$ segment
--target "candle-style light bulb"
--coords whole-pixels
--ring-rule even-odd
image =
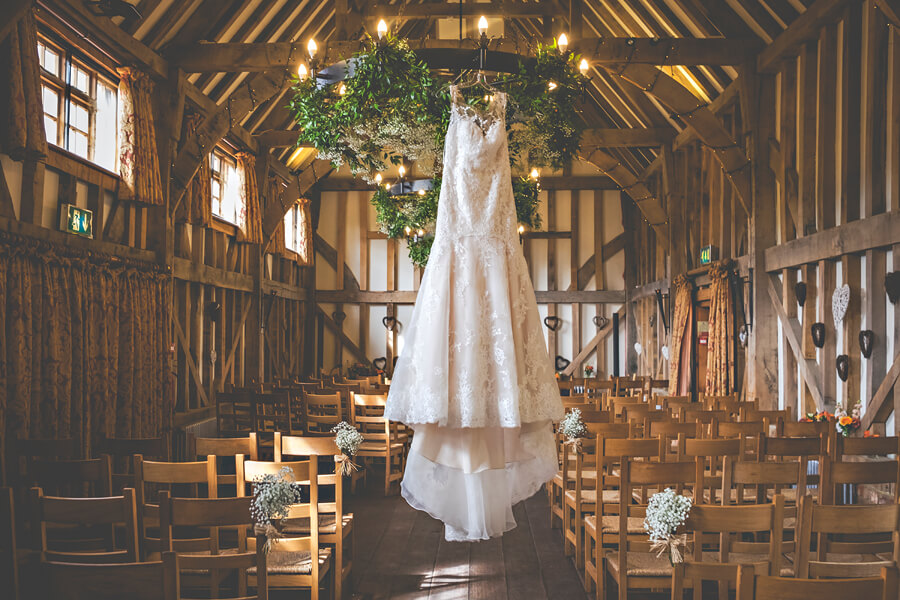
[[[488,22],[485,16],[480,16],[478,23],[478,27],[479,35],[485,35],[487,31],[488,27]]]
[[[343,96],[346,92],[346,87],[344,83],[341,83],[341,84],[338,91],[339,95]]]
[[[557,41],[558,49],[559,47],[560,52],[565,53],[569,42],[566,33],[561,33]]]
[[[532,168],[531,172],[530,173],[530,178],[535,180],[539,178],[540,174],[537,168]]]
[[[307,48],[310,58],[314,58],[316,54],[318,48],[315,40],[311,38],[308,43]]]
[[[398,171],[399,171],[399,175],[402,179],[405,176],[406,170],[404,166],[402,165],[400,165]]]
[[[375,176],[375,180],[376,184],[381,184],[383,178],[381,174],[379,173],[378,172]]]
[[[298,78],[302,81],[306,79],[308,75],[308,70],[305,64],[301,63],[297,69]]]
[[[388,26],[384,19],[380,19],[377,25],[377,34],[379,39],[382,39],[386,34],[388,30]]]
[[[548,82],[548,88],[550,91],[554,90],[558,87],[556,83],[552,81]]]
[[[423,229],[419,229],[417,233],[420,238],[425,236],[425,232]]]
[[[421,189],[417,191],[418,195],[423,196],[427,193],[426,192],[424,189]]]
[[[405,233],[408,237],[409,236],[412,230],[411,229],[409,226],[406,226],[405,229]]]
[[[589,64],[585,58],[582,58],[579,65],[579,71],[581,72],[582,76],[587,76],[587,73],[589,69]]]

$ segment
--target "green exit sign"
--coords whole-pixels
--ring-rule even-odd
[[[69,204],[65,204],[62,208],[61,221],[61,229],[69,233],[89,238],[93,238],[93,216],[92,211]]]
[[[718,259],[718,250],[715,246],[709,245],[702,248],[700,254],[700,263],[704,265],[709,264],[714,261]]]

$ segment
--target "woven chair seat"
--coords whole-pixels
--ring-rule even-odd
[[[271,574],[309,575],[312,571],[311,553],[306,551],[300,552],[278,552],[276,544],[275,549],[270,550],[267,556],[267,572]],[[330,559],[331,553],[331,548],[321,548],[319,551],[319,564],[320,568],[327,564]],[[247,570],[248,574],[256,575],[256,567],[252,567]]]
[[[632,577],[661,577],[670,578],[672,574],[672,568],[665,554],[658,557],[655,553],[637,552],[628,552],[626,556],[627,572],[627,576]],[[620,569],[619,564],[619,556],[617,552],[613,552],[606,555],[606,560],[611,570],[615,573],[619,573]]]
[[[602,503],[618,503],[619,499],[619,494],[618,490],[603,490],[602,495]],[[596,503],[597,499],[597,490],[592,489],[581,490],[581,498],[582,502],[591,503]],[[568,502],[574,503],[576,499],[575,492],[574,490],[567,490],[565,495]]]
[[[284,534],[295,534],[306,535],[310,533],[310,518],[301,518],[299,519],[292,519],[284,523],[283,530]],[[319,523],[319,534],[326,534],[336,533],[337,529],[336,522],[336,518],[334,514],[320,514],[318,519]],[[342,518],[342,524],[345,529],[351,525],[353,521],[353,514],[345,514]]]

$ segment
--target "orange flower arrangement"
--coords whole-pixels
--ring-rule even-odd
[[[849,415],[839,402],[836,407],[835,414],[837,418],[836,429],[842,436],[847,437],[854,431],[860,428],[861,424],[860,419],[860,408],[858,403],[854,406]]]
[[[853,418],[849,416],[844,416],[839,419],[839,424],[844,427],[848,426],[853,422]]]

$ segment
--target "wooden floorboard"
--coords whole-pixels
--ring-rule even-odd
[[[384,497],[373,487],[348,500],[348,505],[355,515],[355,540],[353,593],[345,597],[355,600],[572,600],[583,600],[587,598],[573,563],[564,555],[560,532],[549,528],[547,496],[543,491],[513,509],[518,526],[500,538],[474,543],[446,542],[443,538],[443,525],[425,513],[411,509],[400,496]]]

